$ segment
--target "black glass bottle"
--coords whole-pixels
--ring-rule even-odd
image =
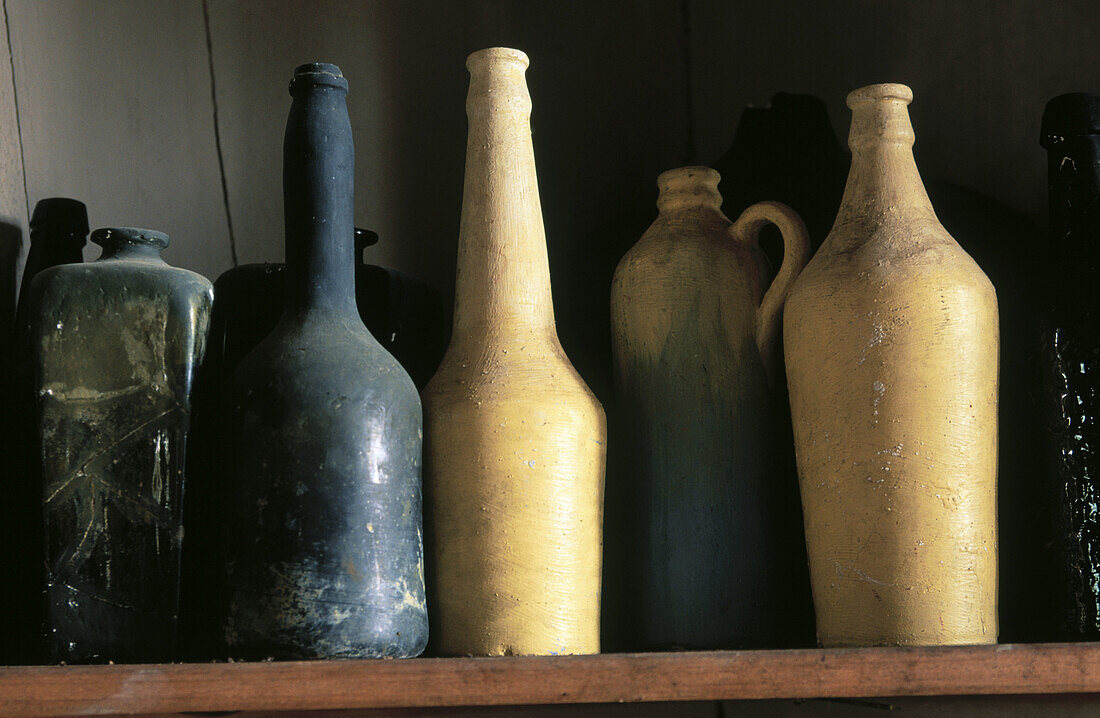
[[[364,263],[364,251],[378,242],[378,234],[356,227],[355,232],[355,292],[360,317],[379,343],[401,363],[420,390],[436,371],[446,347],[444,306],[438,291],[428,283],[400,271]],[[215,301],[211,326],[211,341],[209,360],[217,363],[225,374],[230,373],[240,360],[274,329],[282,315],[286,281],[285,264],[263,263],[243,265],[226,271],[215,281]]]
[[[18,328],[25,324],[26,298],[33,279],[40,271],[57,265],[80,262],[89,229],[85,204],[76,200],[58,197],[43,199],[36,203],[30,222],[30,244],[21,282],[15,325],[18,336],[10,354],[4,358],[0,386],[0,409],[6,418],[6,429],[0,437],[0,447],[4,460],[0,465],[0,479],[5,487],[5,499],[0,505],[0,544],[10,549],[0,553],[0,574],[6,578],[0,585],[0,634],[8,638],[0,643],[0,663],[31,663],[39,659],[42,619],[42,522],[40,480],[34,468],[34,406],[25,340]]]
[[[48,656],[54,661],[77,662],[94,661],[141,662],[167,660],[173,656],[179,590],[178,581],[182,525],[181,513],[192,379],[203,352],[212,298],[211,282],[192,272],[167,265],[159,255],[169,242],[165,234],[143,229],[115,228],[94,231],[91,239],[103,248],[103,255],[94,263],[60,265],[41,272],[28,288],[26,318],[35,398],[45,523]]]
[[[407,657],[422,652],[427,636],[421,533],[421,409],[417,389],[408,375],[362,324],[355,299],[352,227],[354,150],[346,104],[347,82],[335,65],[316,63],[298,67],[290,84],[292,100],[284,142],[284,199],[286,243],[286,303],[280,323],[233,371],[227,391],[227,439],[222,457],[229,471],[229,500],[225,516],[227,596],[225,636],[231,656],[248,658]]]
[[[22,316],[31,280],[42,270],[62,264],[79,263],[83,261],[82,251],[86,243],[89,228],[86,205],[78,200],[60,197],[42,199],[37,202],[30,220],[30,244],[20,286],[20,296],[17,306],[17,318]],[[22,323],[17,319],[16,326]]]
[[[1041,143],[1048,153],[1048,185],[1050,228],[1050,271],[1041,334],[1042,362],[1041,398],[1044,418],[1049,481],[1052,488],[1054,563],[1058,573],[1055,583],[1055,612],[1062,639],[1100,641],[1100,474],[1100,325],[1100,159],[1100,96],[1067,93],[1048,102],[1042,120]]]

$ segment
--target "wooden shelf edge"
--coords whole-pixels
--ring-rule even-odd
[[[79,666],[36,666],[0,668],[0,711],[6,715],[149,713],[212,711],[392,708],[749,699],[1100,693],[1100,643],[1028,644],[990,646],[616,654],[585,656],[483,658],[426,658],[402,660]]]

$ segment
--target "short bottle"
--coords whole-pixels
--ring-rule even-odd
[[[227,439],[222,455],[228,474],[224,520],[227,602],[224,635],[231,656],[246,658],[351,658],[415,656],[423,650],[427,636],[421,529],[421,410],[416,388],[409,376],[363,325],[356,305],[353,261],[354,147],[346,104],[347,82],[336,65],[317,63],[297,67],[290,85],[292,100],[284,142],[284,208],[286,228],[286,298],[279,325],[233,370],[226,393]]]
[[[1039,395],[1043,411],[1046,476],[1052,500],[1055,579],[1054,599],[1058,636],[1066,640],[1100,640],[1100,516],[1097,512],[1100,490],[1100,296],[1096,290],[1100,275],[1100,96],[1077,93],[1058,96],[1047,104],[1042,120],[1042,146],[1047,150],[1050,229],[1045,309],[1041,324],[1041,381]]]
[[[808,642],[811,613],[797,485],[792,475],[788,484],[781,480],[786,433],[779,425],[783,365],[778,338],[785,296],[809,255],[809,236],[799,216],[784,205],[766,201],[749,206],[734,223],[722,213],[718,172],[705,167],[684,167],[659,176],[658,218],[616,268],[611,291],[611,319],[618,405],[623,418],[623,470],[632,503],[625,555],[615,557],[630,578],[616,610],[631,616],[626,631],[638,649],[784,647]],[[784,260],[774,281],[758,240],[761,229],[777,225],[785,242]]]
[[[357,305],[363,322],[383,347],[397,359],[413,379],[418,388],[423,388],[438,366],[446,346],[444,307],[439,292],[428,283],[403,272],[365,263],[364,252],[379,241],[377,233],[355,227],[355,269]],[[284,263],[259,263],[244,265],[228,270],[215,281],[215,302],[211,326],[212,339],[208,363],[217,363],[223,376],[231,373],[236,364],[275,328],[283,312],[286,279]]]
[[[101,258],[89,264],[65,264],[40,272],[27,292],[26,319],[35,397],[45,522],[46,636],[50,660],[69,662],[148,662],[172,659],[178,607],[182,512],[192,379],[203,354],[212,299],[212,284],[198,274],[167,265],[159,255],[168,244],[167,234],[144,229],[111,228],[94,231],[91,240],[104,248]]]
[[[86,205],[78,200],[62,197],[42,199],[36,203],[30,222],[30,244],[20,286],[20,300],[17,306],[23,307],[32,280],[42,270],[62,264],[83,262],[83,249],[86,244],[89,228]],[[17,317],[21,317],[25,310],[17,308]],[[23,323],[17,319],[17,327]]]
[[[853,115],[850,140],[854,161],[833,231],[794,284],[785,308],[784,341],[818,638],[824,646],[964,644],[995,643],[998,637],[996,496],[998,377],[998,320],[996,295],[988,279],[938,222],[912,157],[914,136],[907,109],[913,93],[902,84],[863,87],[847,96]]]
[[[457,265],[454,332],[442,364],[424,392],[426,480],[434,594],[433,648],[444,655],[578,654],[599,652],[602,515],[606,428],[602,407],[566,357],[555,330],[545,233],[539,200],[529,120],[532,106],[524,78],[528,57],[517,49],[493,48],[473,53],[466,61],[472,78],[466,103],[469,129]]]

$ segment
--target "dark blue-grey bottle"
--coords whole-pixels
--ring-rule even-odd
[[[227,605],[224,633],[231,656],[245,658],[344,658],[416,656],[423,650],[427,637],[421,525],[421,405],[412,379],[364,326],[357,309],[354,284],[353,201],[354,148],[346,104],[347,82],[335,65],[316,63],[298,67],[290,84],[291,105],[284,142],[284,191],[287,291],[283,316],[274,331],[240,362],[230,378],[226,396],[229,428],[223,450],[229,481],[225,518]]]

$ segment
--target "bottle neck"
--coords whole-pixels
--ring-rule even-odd
[[[526,56],[517,51],[496,48],[472,54],[467,62],[471,80],[466,104],[469,124],[455,294],[455,334],[494,334],[504,329],[529,335],[555,331],[546,240],[538,189],[530,127],[531,100],[525,83]]]
[[[935,214],[916,165],[912,149],[915,139],[907,108],[911,96],[898,96],[882,92],[874,96],[860,96],[858,90],[848,97],[853,116],[849,138],[852,161],[843,197],[836,221],[837,226],[853,223],[877,225],[893,221],[910,221],[924,217],[935,219]]]
[[[103,253],[96,261],[118,259],[163,262],[161,254],[162,248],[155,245],[121,242],[115,245],[103,247]]]
[[[154,230],[124,227],[98,229],[92,233],[91,240],[102,248],[102,253],[97,261],[122,260],[141,261],[163,263],[161,252],[170,245],[168,235]]]
[[[1047,144],[1048,160],[1048,191],[1050,228],[1055,237],[1082,239],[1091,243],[1100,241],[1100,134],[1081,134],[1061,137]]]
[[[347,85],[336,66],[316,64],[297,68],[291,84],[292,101],[284,139],[284,171],[283,175],[286,267],[286,314],[308,314],[357,316],[354,287],[355,260],[353,214],[354,200],[354,152],[351,126],[346,105]]]
[[[692,166],[667,171],[658,176],[658,186],[659,190],[657,205],[660,215],[666,217],[684,213],[693,213],[702,211],[721,212],[722,197],[717,188],[721,178],[718,172],[708,167]]]

